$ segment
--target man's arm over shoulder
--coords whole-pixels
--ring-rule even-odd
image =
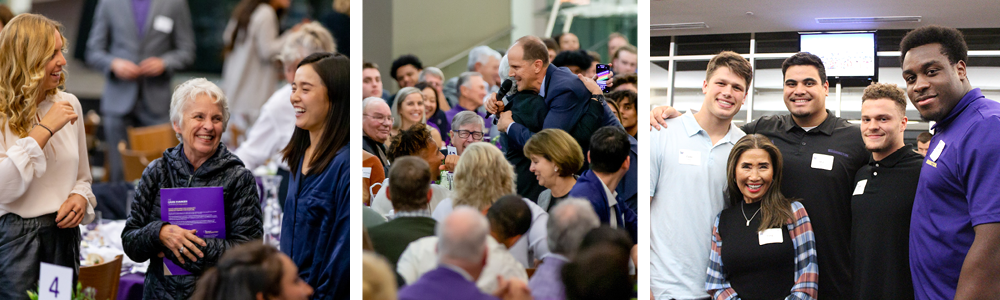
[[[746,135],[754,134],[758,128],[762,120],[766,118],[767,117],[760,117],[750,122],[746,123],[741,126],[739,126],[739,129],[743,131]]]

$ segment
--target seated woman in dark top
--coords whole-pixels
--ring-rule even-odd
[[[716,299],[814,299],[817,295],[818,268],[815,248],[815,239],[808,214],[800,202],[785,197],[781,192],[782,157],[780,152],[764,135],[752,134],[741,138],[734,146],[728,158],[728,192],[731,206],[720,213],[713,228],[713,241],[705,290]]]
[[[575,173],[582,167],[584,159],[582,151],[576,141],[566,132],[557,128],[543,129],[530,138],[524,148],[524,153],[531,161],[529,171],[533,173],[539,185],[547,188],[538,195],[537,204],[547,211],[554,207],[562,200],[568,197],[569,192],[576,183],[577,179]]]
[[[431,84],[423,81],[417,83],[414,87],[421,91],[425,99],[424,104],[425,108],[426,124],[438,130],[445,145],[450,145],[450,136],[446,134],[452,130],[444,112],[439,107],[439,99],[445,97],[439,93]]]

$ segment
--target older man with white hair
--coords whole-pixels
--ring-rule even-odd
[[[362,104],[363,114],[362,128],[363,132],[363,150],[378,157],[382,163],[385,173],[388,174],[389,163],[385,144],[389,137],[391,127],[393,123],[393,119],[391,110],[385,100],[377,97],[370,97],[363,100]]]
[[[489,121],[486,116],[486,112],[481,109],[483,105],[484,98],[487,94],[482,74],[475,72],[463,72],[458,78],[459,94],[458,103],[450,110],[446,112],[446,118],[449,123],[453,123],[454,117],[459,113],[465,111],[472,111],[479,115],[485,122]]]
[[[523,282],[517,279],[505,280],[501,277],[498,285],[492,295],[485,294],[476,287],[476,280],[482,275],[487,263],[490,228],[488,221],[480,212],[470,207],[463,206],[457,208],[442,222],[437,224],[435,242],[438,254],[438,267],[424,274],[417,280],[400,291],[399,300],[440,299],[493,299],[524,296],[529,292]]]
[[[484,45],[473,48],[469,53],[467,65],[467,71],[480,73],[485,81],[488,94],[497,91],[501,83],[501,79],[499,71],[499,64],[502,57],[499,52],[487,46]],[[452,77],[444,86],[444,94],[451,106],[457,105],[460,97],[460,91],[458,81],[458,77]]]
[[[600,226],[600,222],[590,203],[584,199],[571,197],[561,202],[553,210],[547,222],[548,242],[551,253],[542,259],[542,263],[538,267],[528,283],[532,292],[532,296],[537,299],[565,299],[565,289],[562,282],[561,271],[563,266],[573,258],[585,235],[593,229]]]

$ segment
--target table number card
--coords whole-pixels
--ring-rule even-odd
[[[73,275],[73,269],[66,267],[42,262],[40,264],[38,300],[71,300],[73,291],[72,287]]]

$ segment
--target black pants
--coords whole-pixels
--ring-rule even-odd
[[[79,269],[81,233],[79,227],[63,229],[58,228],[55,221],[56,213],[25,219],[13,213],[8,213],[0,217],[0,299],[29,299],[26,290],[39,291],[38,282],[41,261],[74,269],[74,276],[72,284],[75,290]]]

